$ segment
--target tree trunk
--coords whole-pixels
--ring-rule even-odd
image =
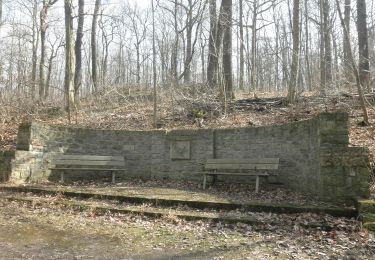
[[[244,67],[245,63],[244,56],[244,39],[243,20],[243,0],[239,0],[239,35],[240,47],[239,70],[239,88],[242,90],[244,90]]]
[[[293,3],[293,28],[292,32],[293,36],[293,52],[292,56],[291,77],[288,92],[288,98],[287,98],[289,103],[294,104],[296,99],[296,89],[298,78],[299,59],[300,39],[300,30],[299,26],[300,26],[299,20],[300,12],[300,1],[298,0],[294,0]]]
[[[309,42],[310,38],[309,33],[309,26],[308,7],[308,0],[305,0],[305,35],[306,33],[305,40],[305,54],[307,75],[308,79],[307,81],[308,83],[307,90],[310,91],[312,90],[312,78],[310,64],[310,49]]]
[[[257,78],[257,66],[256,62],[257,54],[257,1],[259,0],[253,0],[253,8],[252,27],[252,35],[251,54],[251,86],[254,92],[255,90],[256,92]]]
[[[58,1],[56,0],[43,0],[43,4],[42,9],[40,13],[40,27],[41,45],[41,49],[39,69],[39,98],[42,99],[45,97],[45,66],[45,57],[46,49],[45,44],[46,40],[47,22],[48,12],[50,7]]]
[[[174,85],[177,86],[179,81],[178,76],[178,53],[179,39],[178,20],[178,16],[177,18],[178,12],[177,14],[178,8],[178,0],[175,0],[174,3],[174,30],[175,36],[173,49],[171,57],[171,73],[173,77]]]
[[[325,47],[324,20],[324,1],[326,0],[320,0],[319,4],[320,10],[320,90],[321,94],[325,94],[326,82],[326,78],[325,59],[324,61],[325,55]]]
[[[92,64],[92,78],[93,82],[94,92],[98,92],[98,87],[99,81],[98,83],[97,63],[97,49],[96,38],[97,24],[99,9],[101,2],[101,0],[95,0],[95,4],[93,17],[91,31],[91,44]]]
[[[66,108],[69,114],[69,121],[70,117],[71,108],[74,103],[74,69],[75,65],[74,48],[73,24],[72,9],[72,0],[64,0],[65,18],[66,44],[65,57],[65,78],[64,82],[65,96]]]
[[[359,76],[362,87],[366,90],[369,90],[370,73],[369,72],[370,70],[369,57],[368,36],[367,23],[366,0],[357,0],[357,21],[358,41],[359,63]]]
[[[324,21],[323,25],[324,41],[324,46],[325,50],[324,54],[325,68],[325,77],[326,77],[325,81],[326,85],[326,89],[331,87],[332,83],[332,50],[331,43],[330,22],[329,18],[330,12],[330,7],[328,1],[329,0],[323,0],[323,16]]]
[[[83,37],[84,15],[84,0],[79,0],[78,5],[78,23],[76,35],[75,48],[75,53],[76,65],[75,69],[74,86],[75,102],[78,103],[79,99],[79,92],[81,88],[82,84],[82,49]]]
[[[35,97],[36,94],[35,91],[36,86],[37,70],[37,55],[39,43],[39,35],[37,25],[37,13],[38,5],[37,1],[33,1],[32,21],[32,62],[31,83],[31,96],[34,101]]]
[[[222,0],[223,14],[222,18],[223,18],[223,57],[222,61],[223,75],[224,86],[226,98],[228,101],[234,98],[233,88],[232,71],[232,13],[232,0]]]
[[[353,77],[349,59],[349,52],[350,52],[348,44],[344,36],[343,41],[343,48],[344,56],[343,60],[344,72],[346,79],[349,83],[353,81]],[[351,8],[351,0],[345,0],[344,15],[344,23],[349,37],[350,39],[350,28]]]
[[[337,0],[336,0],[336,4],[339,15],[340,20],[343,28],[344,34],[344,38],[347,43],[349,52],[349,56],[348,57],[352,66],[353,73],[355,77],[357,85],[358,92],[360,100],[360,104],[363,112],[363,122],[367,125],[369,125],[368,113],[367,112],[366,104],[362,87],[361,83],[360,76],[354,57],[351,45],[349,36],[348,31],[345,24],[345,21],[342,14],[339,1]]]
[[[154,2],[155,1],[151,0],[152,10],[152,39],[153,63],[153,124],[154,128],[157,128],[157,84],[156,79],[157,81],[156,61],[156,55],[155,30],[155,16]]]
[[[193,9],[192,0],[188,0],[189,6],[187,17],[186,28],[186,50],[184,74],[184,82],[186,83],[190,83],[191,81],[191,72],[192,52],[192,40],[193,24],[194,26],[193,19]]]
[[[208,60],[207,75],[208,87],[213,88],[217,85],[216,78],[217,73],[216,71],[218,59],[218,53],[215,46],[216,46],[216,31],[217,25],[216,4],[216,0],[210,0],[210,25],[209,46]]]

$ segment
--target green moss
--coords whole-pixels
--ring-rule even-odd
[[[363,224],[363,228],[364,228],[370,231],[375,231],[375,222],[368,222]]]
[[[359,200],[358,203],[358,209],[359,213],[375,213],[375,200]]]
[[[364,223],[371,222],[375,222],[375,214],[369,213],[370,214],[365,214],[362,216],[362,220]]]

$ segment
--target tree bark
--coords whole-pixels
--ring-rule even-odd
[[[32,17],[32,62],[31,83],[31,96],[34,101],[36,95],[35,91],[36,87],[37,71],[37,59],[38,53],[37,55],[39,43],[39,37],[37,20],[37,16],[38,2],[34,0],[33,4]]]
[[[49,8],[54,5],[57,1],[58,0],[43,0],[42,4],[42,9],[40,13],[40,23],[41,49],[39,69],[39,99],[41,99],[45,98],[45,80],[46,82],[45,75],[45,57],[46,49],[45,45],[46,39],[46,34],[48,26],[47,21]]]
[[[223,18],[223,56],[222,60],[223,76],[223,85],[225,90],[226,100],[230,100],[234,98],[233,88],[232,71],[232,0],[222,0],[223,14],[222,18]]]
[[[324,51],[325,73],[325,79],[326,89],[331,87],[332,83],[332,50],[331,43],[330,22],[329,18],[330,12],[330,6],[328,0],[323,0],[323,25],[324,43],[324,47],[325,51]]]
[[[293,52],[292,56],[291,77],[288,92],[288,96],[287,98],[289,103],[294,104],[296,99],[296,90],[298,78],[299,59],[300,39],[300,30],[299,26],[300,26],[299,20],[300,14],[300,1],[298,0],[294,0],[293,3],[293,28],[292,32],[293,36]]]
[[[324,1],[326,0],[321,0],[319,1],[320,15],[320,24],[319,28],[320,40],[320,86],[320,93],[324,95],[325,93],[326,78],[325,61],[324,59],[325,55],[325,46],[324,35],[325,37],[324,30]]]
[[[69,114],[74,103],[74,69],[75,65],[74,48],[73,24],[72,9],[72,0],[64,0],[65,18],[66,43],[65,58],[65,78],[64,82],[65,96],[66,108]],[[70,117],[69,115],[69,121]]]
[[[217,83],[216,81],[217,73],[216,71],[218,59],[218,53],[216,47],[216,31],[217,25],[216,4],[216,0],[210,0],[210,25],[209,46],[208,60],[207,75],[208,87],[213,88],[215,87]]]
[[[83,37],[84,15],[84,9],[85,1],[83,0],[79,0],[78,3],[78,23],[76,35],[75,48],[75,55],[76,65],[75,69],[74,86],[74,90],[76,104],[79,100],[79,92],[81,88],[82,84],[82,49]]]
[[[99,88],[98,85],[99,85],[97,69],[97,46],[96,41],[97,41],[96,37],[97,29],[97,24],[99,9],[101,4],[101,0],[95,0],[95,4],[93,17],[91,31],[91,44],[92,64],[92,77],[94,92],[97,92]]]
[[[350,52],[348,44],[344,36],[343,41],[343,52],[344,52],[343,56],[344,56],[343,60],[344,72],[346,79],[348,82],[352,82],[353,80],[352,72],[349,59],[349,52]],[[350,31],[351,33],[350,26],[351,6],[351,0],[345,0],[344,15],[344,23],[349,37],[350,39]]]
[[[239,0],[239,32],[240,50],[240,54],[239,63],[240,61],[239,68],[239,88],[242,90],[244,90],[244,67],[245,63],[244,54],[244,47],[245,49],[244,43],[244,39],[243,20],[243,0]]]
[[[251,87],[255,92],[257,89],[257,65],[256,63],[257,53],[257,6],[258,0],[253,0],[253,8],[252,25],[251,30],[252,28],[252,35],[251,54]]]
[[[359,76],[362,87],[367,90],[369,89],[370,73],[369,55],[368,36],[367,23],[366,0],[357,0],[357,21],[358,41],[359,63]]]
[[[312,90],[312,79],[310,61],[310,48],[309,43],[310,39],[309,30],[308,3],[308,0],[305,0],[305,35],[306,33],[305,40],[305,47],[306,51],[305,52],[306,66],[308,81],[307,79],[308,84],[307,88],[309,92],[310,91]]]
[[[349,52],[349,56],[348,57],[350,61],[354,75],[356,80],[358,92],[360,100],[360,104],[363,112],[363,120],[364,124],[369,125],[369,121],[368,116],[365,99],[362,86],[361,84],[360,75],[354,57],[351,45],[349,36],[342,13],[340,6],[339,0],[335,0],[340,20],[343,28],[344,34],[344,38],[347,43]]]
[[[193,22],[193,7],[192,0],[188,0],[188,8],[186,24],[186,50],[184,74],[184,82],[186,83],[190,83],[191,81],[191,72],[192,52],[192,35],[194,23]]]

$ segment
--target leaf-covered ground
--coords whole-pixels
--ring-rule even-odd
[[[317,229],[307,229],[297,226],[252,226],[239,223],[229,225],[199,221],[189,222],[174,218],[153,219],[137,216],[114,214],[107,214],[101,217],[90,211],[81,212],[71,211],[54,206],[33,206],[0,200],[0,244],[1,258],[12,259],[338,259],[372,259],[375,255],[374,234],[361,230],[359,223],[355,221],[341,218],[331,220],[337,224],[334,230],[327,232]],[[303,215],[296,219],[296,223],[308,217]]]

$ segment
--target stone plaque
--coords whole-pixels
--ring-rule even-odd
[[[190,159],[190,141],[181,141],[175,140],[177,141],[172,141],[170,147],[170,155],[171,159]]]

